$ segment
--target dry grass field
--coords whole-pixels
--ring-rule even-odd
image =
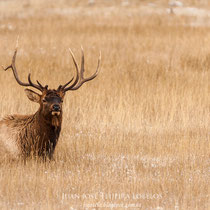
[[[100,0],[93,3],[86,1],[14,1],[9,1],[0,1],[0,64],[5,66],[10,64],[18,36],[19,34],[19,48],[16,63],[21,79],[26,81],[28,73],[31,72],[33,80],[39,79],[42,84],[47,84],[52,88],[56,88],[71,78],[75,71],[68,49],[70,46],[79,62],[81,55],[80,48],[81,44],[85,50],[86,75],[91,75],[95,70],[100,49],[102,54],[101,72],[97,78],[76,91],[67,93],[64,103],[64,115],[62,131],[54,156],[55,161],[43,163],[37,160],[29,160],[25,164],[19,161],[11,161],[0,154],[0,209],[140,209],[210,209],[209,189],[210,183],[209,102],[210,38],[210,17],[201,15],[196,16],[167,14],[167,1],[157,1],[157,5],[148,4],[148,1],[116,1]],[[35,113],[39,106],[29,101],[24,92],[24,88],[17,84],[11,71],[2,71],[0,73],[0,117],[13,113],[26,114]],[[186,5],[200,6],[201,10],[210,8],[208,1],[193,1],[187,0]]]

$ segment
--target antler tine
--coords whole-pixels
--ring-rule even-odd
[[[36,81],[37,83],[43,90],[45,87],[41,85],[41,84],[37,79]]]
[[[18,75],[15,64],[16,58],[17,50],[16,48],[12,59],[12,64],[5,68],[3,68],[5,71],[11,68],[13,72],[15,78],[19,85],[24,86],[31,86],[41,91],[43,90],[43,86],[39,86],[33,83],[32,82],[30,78],[30,74],[28,75],[28,79],[29,83],[25,83],[21,81],[20,80],[18,76]]]
[[[64,88],[63,89],[73,81],[74,77],[71,77],[73,78],[64,85],[60,85],[58,89]]]
[[[76,75],[77,73],[76,78],[73,84],[67,88],[64,88],[65,92],[67,90],[65,89],[70,89],[76,85],[79,80],[79,68],[77,62],[73,53],[71,49],[69,48],[70,53],[72,57],[74,64],[76,68]]]
[[[84,52],[82,46],[81,48],[82,55],[81,62],[81,68],[79,74],[78,71],[78,66],[76,62],[73,54],[72,51],[70,51],[74,62],[76,67],[77,73],[77,78],[74,83],[70,86],[64,89],[65,92],[69,90],[76,90],[80,88],[85,82],[92,80],[97,76],[99,72],[99,68],[101,59],[101,51],[98,59],[98,63],[96,71],[93,75],[87,78],[84,78],[84,70],[85,72],[84,63]]]
[[[26,83],[21,82],[18,76],[16,69],[15,63],[17,51],[17,50],[16,48],[12,59],[12,64],[10,65],[6,68],[4,68],[5,71],[11,68],[13,71],[14,76],[16,80],[18,83],[19,84],[22,86],[28,86],[28,84]]]
[[[85,70],[84,69],[84,51],[82,45],[81,48],[82,55],[81,62],[81,67],[80,76],[80,80],[84,79],[83,78],[83,75]]]
[[[37,83],[41,85],[37,85],[32,82],[30,76],[30,72],[28,76],[29,86],[31,86],[41,91],[45,88],[39,83]]]
[[[69,47],[69,51],[73,60],[74,64],[76,68],[76,73],[77,75],[75,80],[72,85],[68,87],[68,89],[71,88],[76,85],[79,79],[79,70],[77,62],[73,53],[71,49]],[[65,92],[67,88],[65,87],[67,86],[73,81],[74,77],[73,77],[70,81],[63,85],[61,85],[58,87],[58,91],[59,89],[63,89]]]

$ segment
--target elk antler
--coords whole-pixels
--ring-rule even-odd
[[[5,68],[2,66],[5,71],[11,68],[13,71],[14,76],[19,85],[24,86],[30,86],[35,88],[41,91],[43,91],[43,90],[48,88],[47,84],[45,87],[42,86],[38,80],[37,79],[37,84],[35,84],[31,81],[30,74],[29,72],[28,78],[28,82],[30,83],[25,83],[21,82],[18,76],[15,64],[16,57],[17,51],[17,50],[16,48],[13,56],[12,63],[12,64]]]
[[[59,85],[59,89],[61,89],[65,92],[71,90],[76,90],[80,88],[84,83],[94,79],[98,74],[99,72],[99,67],[101,59],[101,51],[98,59],[98,63],[96,71],[93,75],[87,78],[84,78],[84,70],[85,72],[84,65],[84,54],[82,46],[81,48],[82,53],[81,64],[81,68],[79,72],[79,70],[77,62],[73,53],[69,47],[69,51],[70,51],[75,67],[76,67],[76,73],[77,75],[75,80],[72,85],[71,84],[68,88],[67,86],[73,79],[65,84],[66,85],[60,86]]]

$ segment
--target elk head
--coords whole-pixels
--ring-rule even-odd
[[[44,86],[37,80],[37,84],[33,83],[31,79],[30,74],[28,76],[28,83],[25,83],[20,80],[16,69],[15,63],[17,51],[17,49],[16,49],[13,56],[12,63],[11,65],[6,68],[4,68],[5,71],[11,68],[13,72],[15,78],[19,85],[29,87],[35,88],[41,92],[41,94],[35,92],[29,89],[25,89],[26,94],[29,99],[34,102],[40,103],[40,107],[39,111],[41,116],[46,122],[50,123],[55,127],[59,126],[59,121],[61,120],[62,116],[62,105],[64,97],[66,92],[71,90],[71,91],[79,89],[84,83],[94,79],[97,76],[99,72],[99,68],[101,57],[101,52],[100,54],[96,71],[93,75],[87,78],[84,78],[84,53],[82,48],[82,52],[81,66],[80,71],[78,65],[73,53],[69,48],[74,64],[76,68],[76,77],[74,81],[74,77],[64,85],[58,85],[60,86],[56,89],[48,89],[48,85]]]

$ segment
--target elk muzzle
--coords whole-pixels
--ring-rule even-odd
[[[59,116],[61,112],[61,108],[59,104],[53,104],[52,107],[52,111],[51,112],[53,116]]]

